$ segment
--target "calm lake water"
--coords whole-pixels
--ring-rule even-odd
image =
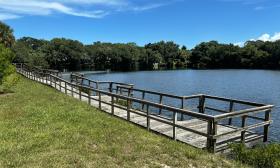
[[[94,80],[106,80],[122,82],[135,84],[135,88],[152,90],[179,95],[189,95],[202,93],[212,95],[245,100],[275,105],[276,106],[273,110],[272,117],[274,121],[271,127],[270,134],[270,140],[275,141],[280,141],[280,71],[260,70],[175,70],[173,71],[150,71],[130,72],[112,73],[88,75],[88,77]]]

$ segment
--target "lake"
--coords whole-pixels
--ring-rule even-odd
[[[189,95],[202,93],[211,95],[257,102],[268,104],[272,104],[276,106],[273,110],[272,117],[274,121],[270,130],[270,140],[275,141],[280,141],[280,115],[278,114],[280,111],[280,71],[262,70],[172,70],[168,71],[149,71],[127,72],[115,72],[104,74],[99,74],[87,75],[86,77],[96,80],[106,80],[122,82],[135,84],[135,88],[152,90],[179,95]]]

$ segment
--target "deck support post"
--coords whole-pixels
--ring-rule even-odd
[[[132,93],[131,88],[128,88],[128,97],[132,97]],[[127,99],[127,103],[130,107],[131,109],[132,107],[132,102],[131,101]]]
[[[149,104],[146,105],[147,119],[147,129],[150,130],[150,117]]]
[[[112,94],[113,90],[113,82],[110,82],[109,86],[109,90]]]
[[[163,102],[163,97],[160,93],[160,97],[159,104],[162,104]],[[159,108],[159,114],[160,116],[162,112],[162,108]]]
[[[55,76],[55,81],[54,79],[55,85],[55,89],[57,89],[57,78]]]
[[[88,93],[88,104],[91,105],[91,90],[89,88]]]
[[[74,89],[73,91],[74,87],[72,83],[71,84],[71,96],[74,97]]]
[[[131,103],[129,99],[127,99],[127,120],[130,121],[130,115]]]
[[[100,83],[96,82],[96,89],[99,90],[99,84]],[[98,97],[100,93],[97,91],[96,90],[96,94]]]
[[[114,115],[114,105],[115,101],[114,103],[114,98],[112,94],[111,96],[111,114]]]
[[[142,94],[142,100],[145,100],[145,91],[143,91]],[[145,105],[146,104],[142,103],[142,110],[144,110]]]
[[[229,112],[231,112],[233,111],[234,102],[232,100],[230,101]],[[232,118],[229,118],[228,123],[228,125],[232,125]]]
[[[263,142],[267,142],[268,140],[269,128],[270,124],[266,125],[264,127],[264,133]],[[266,112],[265,110],[265,121],[270,121],[271,114],[271,110],[267,110]]]
[[[101,102],[101,96],[100,92],[98,92],[99,102],[99,109],[102,109]]]
[[[205,113],[205,97],[203,94],[201,97],[200,95],[199,102],[199,108],[198,106],[199,109],[200,114],[201,113]]]
[[[177,123],[177,112],[173,112],[173,139],[175,140],[178,138],[176,137],[177,133],[176,135],[177,129],[176,125]]]
[[[119,94],[119,85],[117,85],[116,88],[116,94]],[[119,100],[118,96],[117,98],[116,96],[116,102],[120,101]]]
[[[65,85],[65,93],[67,96],[67,86],[66,82],[63,83],[65,83],[64,87]]]
[[[59,80],[59,85],[60,91],[62,91],[61,84],[61,80]]]
[[[182,98],[181,101],[181,109],[184,109],[184,98]],[[184,115],[185,114],[181,113],[181,121],[185,120],[184,119]]]
[[[210,120],[209,119],[208,124],[207,135],[208,133],[207,142],[207,150],[212,153],[215,153],[216,149],[216,138],[212,137],[216,135],[217,135],[217,127],[218,123],[213,121],[214,120]]]
[[[243,115],[245,116],[242,116],[242,128],[246,127],[247,123],[247,115]],[[241,132],[241,142],[244,143],[245,143],[246,130],[245,130]]]
[[[79,88],[79,100],[82,100],[82,95],[81,91],[82,87],[80,85]]]

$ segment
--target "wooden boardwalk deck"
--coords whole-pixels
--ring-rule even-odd
[[[107,96],[101,96],[102,103],[100,107],[99,105],[98,96],[92,96],[90,101],[87,93],[81,92],[81,96],[77,93],[80,91],[64,82],[51,82],[45,79],[35,78],[33,79],[37,81],[50,86],[66,94],[82,101],[90,103],[90,105],[97,108],[101,107],[101,110],[109,114],[113,114],[118,117],[127,120],[128,118],[128,114],[125,106],[118,105],[114,107],[114,112],[112,112],[112,106],[111,97]],[[203,149],[207,147],[207,137],[188,131],[183,129],[177,128],[176,133],[176,140],[186,143],[190,145],[198,148]],[[149,130],[153,131],[171,138],[173,137],[173,126],[156,120],[155,119],[157,118],[161,120],[164,120],[161,116],[153,115],[154,119],[150,119],[150,125]],[[200,119],[191,119],[189,120],[181,121],[177,121],[177,124],[203,133],[207,134],[207,126],[208,122]],[[224,151],[228,146],[227,142],[240,142],[240,136],[242,131],[238,131],[228,135],[221,138],[217,140],[216,151]],[[132,108],[129,121],[140,126],[147,128],[147,117],[144,116],[146,114],[142,111],[133,109]],[[246,132],[245,138],[245,142],[248,146],[256,143],[260,141],[261,136],[255,133],[250,132]],[[232,126],[217,124],[217,134],[221,134],[233,131],[239,129]],[[169,119],[165,119],[167,123]],[[143,116],[139,114],[143,113]]]
[[[265,104],[208,95],[202,94],[187,96],[181,96],[134,88],[134,84],[129,84],[110,81],[96,81],[88,79],[78,74],[71,74],[71,82],[61,78],[59,71],[55,70],[42,69],[29,66],[25,64],[16,64],[17,72],[30,79],[42,83],[79,100],[86,102],[92,106],[104,112],[135,124],[154,132],[161,134],[173,139],[201,149],[206,149],[210,152],[220,152],[228,150],[228,143],[237,142],[245,143],[249,146],[262,141],[267,143],[268,137],[269,127],[272,121],[270,118],[273,105],[267,105]],[[168,103],[166,100],[174,99],[180,106]],[[214,106],[208,101],[218,101],[222,106]],[[238,110],[233,107],[242,105],[248,106],[244,109]],[[252,132],[257,128],[263,128],[263,132]],[[150,100],[148,96],[154,95],[158,100]],[[194,106],[190,107],[189,101],[195,101]],[[232,123],[232,119],[238,119],[238,123]],[[209,110],[217,114],[209,113]],[[162,115],[169,113],[167,117]],[[261,117],[255,115],[262,114]],[[122,102],[117,101],[122,100]]]

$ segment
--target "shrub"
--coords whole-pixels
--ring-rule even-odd
[[[14,57],[14,53],[8,48],[4,47],[4,45],[2,44],[0,44],[0,93],[3,92],[1,93],[8,91],[11,87],[17,81],[16,78],[17,78],[15,74],[16,71],[14,66],[11,63]]]
[[[12,87],[18,82],[19,78],[17,74],[15,73],[14,73],[10,75],[5,77],[3,80],[3,82],[1,86],[0,87],[0,93],[5,93],[10,92]]]
[[[260,168],[280,168],[280,144],[272,143],[273,144],[263,145],[259,145],[251,149],[247,149],[244,144],[235,144],[231,145],[232,153],[235,158],[235,159],[252,166]]]

